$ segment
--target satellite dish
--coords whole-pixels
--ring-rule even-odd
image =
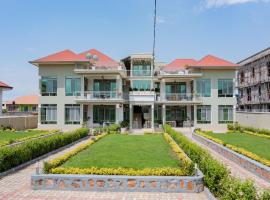
[[[97,55],[93,55],[93,59],[94,61],[98,61],[98,59],[99,59]]]
[[[91,53],[87,53],[86,56],[86,58],[90,60],[91,58],[92,60],[93,56]]]

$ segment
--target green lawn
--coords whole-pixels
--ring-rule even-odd
[[[70,167],[87,168],[91,167],[108,168],[119,168],[117,167],[138,169],[149,168],[172,167],[179,167],[179,162],[180,162],[172,151],[168,143],[166,142],[161,134],[155,134],[151,135],[136,136],[126,135],[109,135],[105,137],[85,150],[79,153],[75,156],[71,158],[65,163],[61,167]]]
[[[10,131],[0,131],[0,146],[2,146],[8,144],[12,142],[21,141],[30,137],[36,137],[50,133],[48,132],[50,131],[38,130],[31,130],[27,131],[18,131],[14,132]]]
[[[207,134],[217,138],[225,142],[225,143],[233,145],[237,147],[240,147],[246,150],[254,153],[266,159],[270,160],[270,139],[268,139],[252,135],[243,133],[207,133]]]

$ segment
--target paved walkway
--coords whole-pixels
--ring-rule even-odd
[[[5,177],[0,180],[0,200],[25,199],[29,200],[33,199],[48,200],[58,200],[62,199],[69,200],[83,200],[87,199],[96,200],[144,200],[148,199],[151,200],[160,200],[164,199],[169,200],[205,200],[208,198],[204,192],[198,194],[182,193],[142,193],[136,192],[132,193],[116,192],[102,192],[74,191],[70,191],[36,190],[32,190],[30,186],[30,178],[31,174],[35,173],[36,166],[42,166],[42,160],[25,168]],[[85,142],[85,140],[75,145],[51,156],[43,160],[46,160],[56,157]]]
[[[177,131],[180,131],[190,139],[194,142],[198,144],[202,147],[206,149],[210,152],[213,157],[220,161],[225,165],[227,166],[231,173],[234,177],[237,177],[243,180],[250,179],[254,180],[255,186],[259,189],[270,189],[270,183],[252,173],[244,168],[240,166],[234,162],[228,159],[222,155],[216,152],[210,148],[205,145],[202,144],[193,138],[191,133],[191,129],[187,128],[183,129],[177,129]]]

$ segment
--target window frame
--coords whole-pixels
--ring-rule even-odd
[[[40,80],[40,92],[41,96],[57,96],[57,90],[58,82],[57,77],[51,76],[42,76]],[[47,91],[42,91],[44,90],[43,85],[45,82],[45,90]],[[49,87],[50,86],[52,87],[50,89],[53,91],[48,91]],[[51,83],[48,82],[50,81]],[[49,85],[50,83],[51,85]]]
[[[196,115],[197,119],[197,124],[211,124],[212,122],[212,109],[211,105],[199,105],[201,106],[197,106],[196,111],[197,111]],[[208,113],[207,111],[211,112],[210,113],[210,119],[211,120],[207,119],[208,117]],[[199,119],[198,115],[199,117],[199,109],[200,111],[200,119]],[[202,117],[203,113],[202,111],[204,111],[204,114],[206,116],[203,116]],[[206,119],[204,120],[202,120],[203,117]]]
[[[68,77],[65,77],[65,96],[80,96],[82,91],[81,90],[81,77],[73,76],[74,77],[70,76],[66,76]],[[67,85],[67,83],[68,85],[67,80],[71,80],[70,85],[70,92],[67,91],[67,87],[68,89]],[[79,88],[76,84],[76,80],[79,80]]]
[[[234,83],[233,79],[218,79],[218,97],[234,97]],[[230,88],[229,82],[230,83],[232,84],[231,87],[232,90],[231,93],[229,92]],[[225,83],[225,88],[224,86]],[[221,95],[220,93],[221,90]],[[222,84],[222,86],[220,85]],[[220,87],[221,86],[221,89]]]
[[[207,78],[203,79],[197,79],[196,82],[196,90],[198,94],[202,97],[209,97],[213,96],[211,94],[211,90],[212,84],[211,79]],[[209,83],[209,87],[207,87],[207,82]],[[208,88],[209,90],[207,93]],[[209,91],[209,95],[208,93]]]
[[[65,104],[65,124],[68,125],[79,125],[80,123],[80,118],[81,112],[80,105],[78,104]],[[76,111],[75,111],[75,115],[77,115],[79,116],[74,116],[74,113],[73,112],[73,116],[68,116],[67,118],[67,114],[71,114],[71,111],[74,111],[76,109],[77,109],[80,111],[76,114]],[[78,117],[78,120],[77,120],[74,118]],[[71,119],[72,118],[74,119]]]
[[[233,113],[234,111],[234,106],[232,105],[218,105],[218,123],[220,124],[224,124],[233,123],[234,119]],[[224,109],[227,109],[227,119],[224,119],[224,113]],[[231,117],[233,118],[229,119],[230,117],[229,108],[231,108]],[[222,117],[223,119],[220,119],[221,115],[220,111],[222,110],[223,114]]]
[[[40,123],[43,124],[57,124],[57,104],[41,104],[40,113]],[[49,117],[53,118],[52,116],[52,110],[54,110],[53,112],[55,112],[55,120],[46,120],[48,119],[47,112],[48,112],[47,110],[48,108],[51,109],[50,114],[51,116]],[[43,113],[45,110],[45,116]],[[45,119],[42,118],[45,117]]]

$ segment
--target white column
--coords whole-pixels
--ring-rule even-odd
[[[154,104],[152,104],[151,107],[151,127],[154,131]]]
[[[2,101],[3,93],[1,87],[0,89],[0,116],[2,116]]]
[[[194,128],[196,128],[197,124],[197,106],[196,105],[192,106],[194,107]]]
[[[165,95],[166,91],[165,85],[165,81],[163,78],[160,83],[160,96],[161,100],[164,100]]]
[[[122,87],[122,79],[119,74],[118,76],[117,74],[116,84],[117,82],[116,86],[117,84],[117,90],[116,88],[117,92],[116,90],[118,96],[118,94],[123,94]]]
[[[133,116],[133,106],[131,103],[129,106],[129,129],[132,130]]]
[[[84,108],[83,104],[80,104],[80,124],[83,125],[83,106]]]
[[[84,75],[82,75],[81,80],[81,96],[84,96],[84,91],[85,93],[84,88]]]
[[[123,121],[123,106],[120,104],[116,104],[116,119],[115,123],[118,124]]]
[[[164,103],[162,106],[162,122],[164,126],[166,123],[166,106]]]
[[[91,128],[93,128],[93,105],[91,104],[92,105],[88,105],[88,114],[87,112],[88,120],[88,126]]]
[[[191,106],[189,104],[187,107],[187,116],[190,121],[191,119]]]

